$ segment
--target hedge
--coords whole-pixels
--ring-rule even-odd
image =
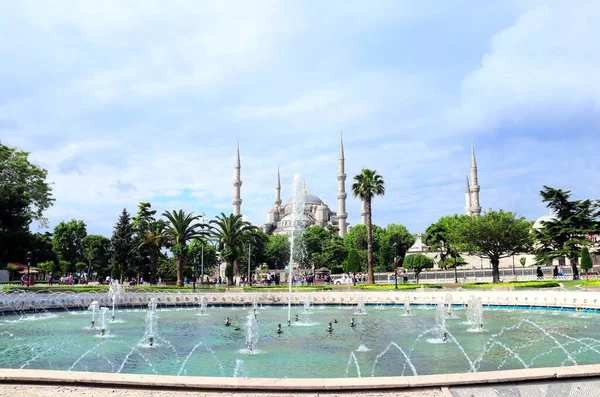
[[[600,280],[585,280],[587,281],[582,281],[582,285],[585,286],[600,286]]]
[[[292,290],[296,291],[297,290],[316,291],[327,290],[332,290],[332,286],[328,285],[311,285],[307,286],[292,286]],[[254,291],[277,290],[288,290],[289,286],[280,285],[276,286],[260,286],[244,287],[244,291]]]
[[[395,290],[395,284],[359,284],[361,285],[352,286],[351,289],[370,290]],[[442,288],[442,284],[398,284],[398,290],[410,290],[422,288],[433,288],[438,289]]]
[[[485,282],[469,283],[461,285],[462,288],[469,289],[488,289],[500,287],[528,288],[551,288],[560,287],[559,283],[555,280],[547,280],[543,281],[522,281],[499,283],[487,283]]]

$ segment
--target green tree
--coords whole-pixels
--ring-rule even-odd
[[[445,216],[439,219],[436,223],[429,226],[426,230],[424,238],[425,243],[433,250],[439,251],[439,262],[445,266],[451,266],[454,270],[455,282],[458,282],[457,271],[457,266],[466,264],[465,260],[459,261],[459,252],[465,248],[460,242],[463,223],[467,221],[468,216],[464,215],[454,215],[452,216]]]
[[[384,266],[387,271],[392,270],[396,267],[401,266],[408,250],[415,243],[415,237],[411,234],[410,234],[405,226],[398,224],[389,224],[379,233],[380,247],[379,251],[382,265]]]
[[[355,181],[352,186],[352,190],[354,197],[358,197],[365,203],[365,207],[367,220],[367,265],[368,271],[367,284],[374,284],[374,274],[373,267],[374,263],[373,254],[374,250],[373,245],[372,222],[372,200],[375,195],[383,196],[385,192],[384,180],[375,170],[363,169],[362,172],[354,177]]]
[[[84,260],[84,252],[82,244],[83,239],[87,236],[85,221],[72,219],[73,220],[67,222],[61,221],[54,229],[52,244],[54,253],[59,260],[64,260],[69,262],[73,265]]]
[[[124,208],[114,229],[113,235],[111,239],[111,247],[113,266],[117,266],[119,273],[118,277],[122,283],[126,272],[132,264],[132,251],[134,247],[133,236],[134,232],[129,213]],[[113,270],[112,274],[113,278],[116,278]]]
[[[187,247],[187,258],[197,272],[196,276],[201,277],[202,264],[203,262],[204,275],[211,274],[218,266],[218,261],[216,248],[205,238],[193,238]]]
[[[346,268],[345,271],[349,273],[356,273],[361,271],[361,267],[360,258],[356,249],[353,248],[348,251]]]
[[[433,268],[435,263],[433,259],[428,257],[424,254],[419,253],[419,254],[410,255],[405,258],[403,265],[404,268],[413,270],[415,274],[415,282],[418,283],[419,281],[419,276],[423,269],[428,269]]]
[[[248,249],[250,244],[250,260],[251,272],[258,266],[267,262],[266,249],[269,240],[269,236],[259,229],[256,228],[249,232],[249,243],[244,244],[242,248],[242,252],[238,261],[239,263],[239,270],[241,275],[248,275]]]
[[[157,272],[157,276],[164,282],[172,282],[177,280],[177,274],[175,261],[175,257],[166,257],[165,255],[161,255],[158,260]]]
[[[66,275],[69,273],[74,271],[75,269],[75,267],[71,262],[63,260],[60,260],[59,262],[59,266],[61,273],[61,274]]]
[[[582,247],[580,257],[581,255],[581,261],[580,266],[584,271],[585,269],[586,278],[587,280],[589,270],[593,268],[592,259],[590,253],[587,247],[583,246],[585,247]]]
[[[323,241],[322,252],[320,255],[319,267],[325,267],[330,269],[341,266],[346,258],[347,258],[348,252],[344,245],[343,240],[339,235],[339,228],[329,225],[327,229],[328,237]]]
[[[577,280],[579,273],[577,267],[582,246],[588,246],[590,242],[588,235],[600,233],[600,223],[598,219],[600,215],[600,202],[590,200],[570,200],[571,192],[545,186],[540,193],[542,200],[555,215],[555,219],[543,222],[542,228],[534,231],[534,237],[536,241],[536,263],[545,264],[555,259],[568,258],[573,271],[573,278]]]
[[[251,234],[256,228],[247,221],[243,221],[241,215],[235,215],[231,214],[228,216],[223,213],[210,222],[212,235],[218,241],[221,248],[221,255],[226,262],[232,266],[234,276],[239,276],[238,260],[241,256],[246,244],[253,241],[255,235]],[[227,277],[228,284],[231,285],[233,281],[233,277]]]
[[[47,170],[29,162],[29,153],[4,145],[0,142],[0,266],[10,261],[26,262],[26,253],[32,249],[29,240],[30,236],[29,227],[32,221],[37,220],[43,228],[48,226],[47,220],[42,214],[53,204],[54,200],[51,196],[51,185],[46,182]]]
[[[492,267],[493,283],[500,283],[499,270],[499,263],[501,258],[508,257],[530,251],[532,246],[531,237],[531,223],[522,217],[518,217],[512,212],[490,210],[482,216],[465,217],[460,226],[460,243],[468,252],[477,256],[489,258]]]
[[[323,249],[324,242],[329,239],[329,234],[326,229],[318,225],[314,225],[305,229],[301,237],[301,244],[304,252],[303,264],[307,267],[313,267],[318,268],[321,264],[321,256]],[[289,261],[289,256],[285,262]]]
[[[46,275],[52,272],[54,272],[55,266],[55,265],[54,261],[46,261],[38,263],[37,267],[43,272],[43,276],[45,280],[46,279]]]
[[[107,267],[110,254],[110,239],[107,238],[101,235],[88,235],[82,239],[83,255],[87,263],[87,273],[89,278],[91,279],[92,271],[94,267],[98,270]]]
[[[279,235],[275,234],[269,236],[265,249],[266,262],[270,270],[271,269],[284,269],[290,260],[290,243],[288,237],[285,235]]]
[[[168,222],[166,232],[171,244],[171,250],[175,256],[177,275],[177,286],[183,286],[183,271],[186,252],[186,248],[187,242],[195,238],[204,237],[206,233],[201,229],[204,225],[197,221],[202,217],[193,215],[193,213],[186,214],[183,210],[176,211],[174,210],[171,212],[164,212],[163,216],[167,218]]]
[[[161,250],[165,245],[167,237],[166,233],[167,223],[162,220],[154,220],[147,224],[148,230],[137,235],[137,249],[147,255],[149,259],[150,273],[150,283],[154,286],[157,282],[157,275],[158,261],[161,254]]]

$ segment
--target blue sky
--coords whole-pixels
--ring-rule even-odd
[[[346,152],[347,191],[362,166],[377,170],[386,180],[386,196],[375,200],[373,217],[375,224],[402,223],[415,233],[444,215],[464,212],[464,178],[469,169],[469,140],[474,139],[477,154],[482,207],[514,211],[533,220],[547,212],[538,198],[543,184],[572,191],[577,198],[599,198],[600,54],[596,46],[600,39],[600,1],[373,1],[249,1],[245,2],[129,1],[2,1],[0,15],[0,141],[30,151],[32,160],[48,169],[57,203],[47,213],[52,228],[59,220],[84,219],[90,233],[110,234],[122,208],[135,212],[138,201],[150,201],[158,211],[181,209],[212,215],[231,212],[233,170],[236,142],[241,143],[243,213],[252,223],[263,222],[273,201],[277,166],[281,168],[284,200],[290,193],[294,172],[302,173],[308,189],[337,211],[336,182],[339,132],[343,130]],[[359,223],[360,203],[348,197],[349,223]]]

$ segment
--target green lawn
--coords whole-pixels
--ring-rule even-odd
[[[369,290],[395,290],[396,288],[395,284],[378,284],[372,285],[360,284],[352,287],[352,289]],[[442,288],[442,284],[398,284],[397,287],[398,290],[410,290],[422,288],[431,288],[438,289]]]
[[[462,284],[461,288],[470,289],[487,289],[503,287],[526,288],[551,288],[560,287],[559,283],[555,280],[544,280],[542,281],[522,281],[498,283],[486,283],[482,282],[478,283],[468,283]]]

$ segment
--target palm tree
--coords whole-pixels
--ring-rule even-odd
[[[143,234],[139,239],[137,249],[140,250],[145,250],[148,252],[150,263],[150,282],[153,286],[157,281],[156,273],[161,249],[165,244],[165,241],[167,237],[165,230],[168,225],[162,219],[151,223],[148,228],[148,231]]]
[[[221,215],[210,221],[211,227],[211,234],[219,243],[221,247],[221,255],[226,262],[233,267],[233,272],[234,276],[239,276],[238,265],[238,259],[241,255],[245,244],[253,242],[254,236],[252,232],[257,229],[248,222],[243,220],[241,215],[235,215],[231,214],[228,216],[221,212]],[[232,280],[228,278],[228,285],[232,285]]]
[[[367,284],[374,284],[373,261],[373,248],[372,225],[372,199],[375,195],[382,196],[385,194],[385,190],[384,181],[381,175],[377,174],[375,170],[363,169],[360,174],[354,176],[355,183],[352,186],[352,190],[354,197],[359,197],[365,204],[365,208],[367,219],[367,255],[368,271]]]
[[[197,230],[203,226],[197,221],[202,217],[193,215],[193,213],[186,214],[181,210],[177,211],[173,210],[171,213],[167,211],[162,214],[167,218],[168,222],[165,233],[171,246],[170,249],[175,255],[176,259],[177,281],[177,286],[183,286],[183,272],[186,244],[190,239],[202,237],[206,234],[201,230]]]

